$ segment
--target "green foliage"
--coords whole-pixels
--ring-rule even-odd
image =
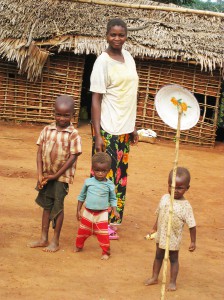
[[[192,5],[194,2],[194,0],[159,0],[156,2],[164,3],[168,4],[171,3],[181,6]]]
[[[224,128],[224,91],[221,96],[220,104],[219,109],[218,124],[219,127]]]
[[[193,0],[193,3],[191,4],[185,4],[184,6],[189,8],[203,10],[213,11],[220,12],[224,12],[224,2],[223,0],[219,0],[215,2],[210,1],[212,0],[205,1],[197,0]]]
[[[205,10],[212,11],[220,12],[224,12],[224,0],[216,0],[216,2],[212,2],[211,0],[204,1],[200,0],[158,0],[158,2],[164,3],[169,4],[167,3],[172,3],[177,5],[182,6],[193,9]]]

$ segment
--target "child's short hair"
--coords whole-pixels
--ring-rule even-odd
[[[74,109],[74,100],[72,96],[71,95],[63,94],[64,95],[60,95],[56,98],[55,105],[55,106],[63,104],[69,107],[69,108],[73,113]]]
[[[111,167],[112,160],[111,157],[105,152],[97,152],[97,153],[93,155],[92,160],[92,165],[93,167],[95,163],[98,163],[105,164],[103,163],[107,164],[109,170]]]
[[[187,185],[191,184],[190,183],[190,179],[191,179],[190,173],[188,169],[184,167],[177,167],[176,176],[180,177],[184,177],[186,181]],[[171,170],[169,174],[169,180],[172,180],[173,170]]]
[[[106,34],[108,34],[111,28],[115,26],[120,26],[125,29],[126,35],[127,33],[127,26],[126,24],[122,19],[118,18],[113,18],[115,19],[111,19],[107,24],[107,29]]]

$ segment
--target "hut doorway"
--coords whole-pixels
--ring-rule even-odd
[[[83,76],[82,87],[81,96],[80,111],[80,115],[79,113],[80,120],[90,120],[91,118],[91,102],[92,94],[89,89],[90,89],[90,78],[93,66],[94,63],[96,59],[96,55],[91,54],[86,56],[85,61]]]

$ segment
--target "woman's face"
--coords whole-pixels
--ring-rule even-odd
[[[117,25],[112,27],[111,28],[107,34],[107,41],[110,47],[115,50],[121,50],[123,45],[125,42],[127,38],[127,34],[125,28]]]

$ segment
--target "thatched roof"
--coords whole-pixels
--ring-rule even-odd
[[[40,75],[49,53],[57,51],[73,51],[78,54],[89,53],[100,53],[106,48],[105,33],[106,24],[109,19],[116,17],[121,17],[127,22],[129,29],[128,41],[125,47],[135,56],[157,58],[168,58],[186,61],[194,61],[200,64],[204,70],[213,70],[217,68],[223,69],[224,47],[224,16],[214,16],[168,11],[127,8],[89,3],[81,3],[74,1],[40,0],[36,1],[30,0],[0,0],[0,55],[8,59],[17,61],[20,71],[28,73],[28,78],[33,79]],[[114,0],[114,2],[133,3],[164,6],[163,4],[145,0]],[[175,9],[176,5],[166,5]],[[104,2],[110,3],[106,0]]]

